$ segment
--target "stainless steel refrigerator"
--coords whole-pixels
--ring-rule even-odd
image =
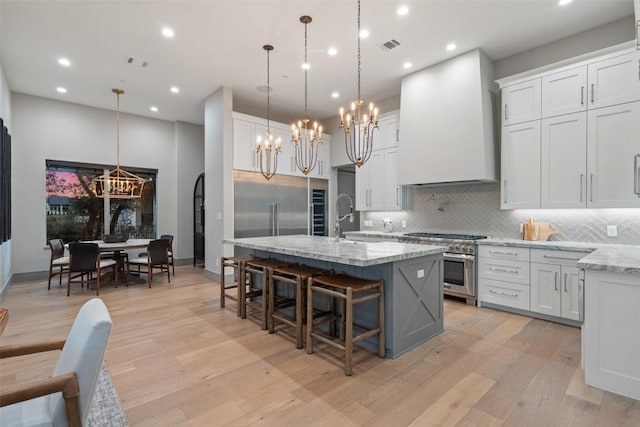
[[[282,235],[307,234],[326,235],[326,196],[328,185],[326,180],[280,175],[275,175],[269,182],[259,173],[235,170],[234,175],[234,234],[236,238]]]

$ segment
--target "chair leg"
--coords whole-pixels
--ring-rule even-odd
[[[171,260],[171,264],[173,276],[175,276],[175,270],[174,259],[172,255]]]
[[[225,263],[224,265],[225,260],[223,259],[222,258],[221,268],[220,289],[220,308],[224,308],[225,306]]]
[[[148,288],[151,288],[151,282],[153,278],[153,272],[152,267],[150,263],[148,263],[148,273],[147,271],[148,277]]]
[[[50,290],[52,274],[53,272],[53,266],[54,265],[50,264],[49,274],[48,283],[48,290]]]
[[[167,264],[167,270],[166,268],[167,272],[168,282],[171,283],[170,274],[169,268],[169,264]]]

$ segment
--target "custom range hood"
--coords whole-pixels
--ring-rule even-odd
[[[494,134],[493,92],[494,80],[493,64],[481,50],[477,49],[407,76],[402,80],[400,117],[401,139],[398,152],[400,166],[398,179],[400,185],[420,185],[458,183],[491,182],[499,180],[497,150]]]

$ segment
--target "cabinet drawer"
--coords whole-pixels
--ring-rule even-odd
[[[531,249],[531,263],[540,263],[562,265],[575,267],[578,260],[588,255],[588,252],[567,251],[557,250]]]
[[[508,260],[529,261],[530,253],[530,249],[528,248],[509,247],[481,245],[478,248],[478,254],[479,258],[488,258],[486,257]]]
[[[481,258],[478,263],[478,276],[487,279],[503,281],[528,285],[530,281],[530,265],[528,261],[517,261],[488,258]]]
[[[479,297],[480,301],[505,306],[526,310],[530,310],[530,291],[529,286],[512,283],[501,282],[482,278],[478,281]]]

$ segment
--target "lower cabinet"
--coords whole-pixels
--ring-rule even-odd
[[[518,309],[547,316],[574,321],[580,321],[579,270],[576,266],[577,261],[585,256],[587,252],[488,246],[480,245],[478,252],[478,299],[481,305],[485,303]]]

